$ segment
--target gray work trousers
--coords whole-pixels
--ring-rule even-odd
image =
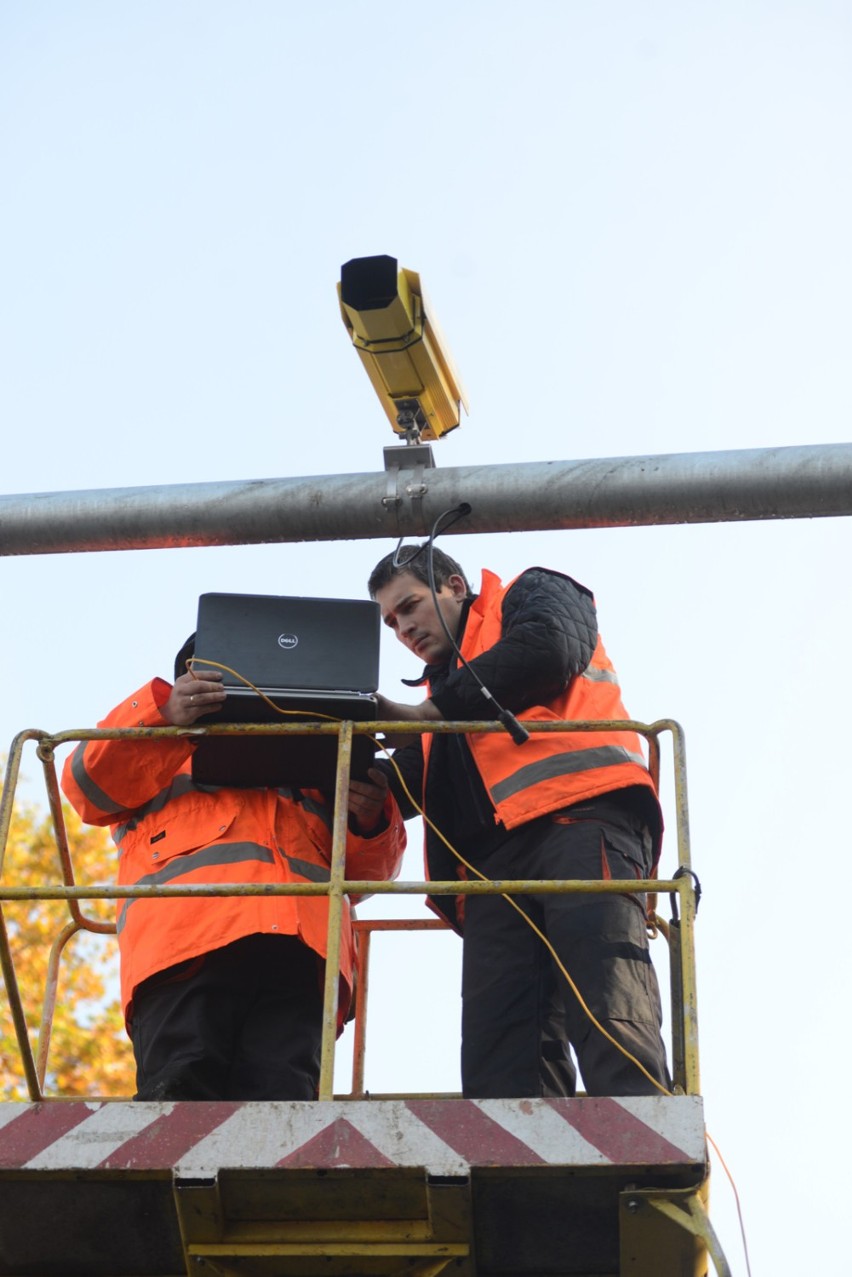
[[[462,1088],[471,1099],[557,1095],[561,1076],[563,1093],[573,1094],[570,1067],[565,1066],[569,1041],[576,1055],[586,1092],[591,1095],[658,1095],[660,1090],[595,1027],[539,937],[504,897],[479,895],[465,897],[462,997]],[[665,1089],[671,1086],[660,1029],[662,1020],[659,989],[649,953],[643,894],[539,894],[517,897],[517,902],[548,938],[595,1018]],[[491,879],[643,880],[650,870],[649,842],[639,822],[615,812],[612,820],[577,818],[568,810],[535,820],[511,833],[476,866]]]

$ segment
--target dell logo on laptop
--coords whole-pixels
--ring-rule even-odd
[[[290,633],[281,633],[278,638],[278,645],[283,649],[290,650],[296,647],[299,641],[297,635]]]

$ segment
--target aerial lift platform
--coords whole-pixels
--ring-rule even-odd
[[[364,1089],[370,938],[375,930],[441,927],[439,922],[358,921],[359,955],[352,1093],[338,1096],[332,1090],[342,901],[346,893],[523,892],[525,883],[357,883],[344,879],[345,801],[353,733],[392,730],[392,724],[267,726],[264,732],[334,732],[340,738],[332,866],[328,884],[286,884],[275,891],[329,896],[329,939],[321,1079],[317,1103],[143,1102],[63,1098],[44,1091],[61,948],[78,929],[104,930],[80,909],[86,899],[153,894],[251,894],[267,887],[95,887],[76,884],[55,769],[53,750],[72,741],[102,737],[172,735],[176,728],[20,734],[12,745],[0,808],[0,871],[24,746],[33,740],[45,774],[63,886],[24,888],[0,879],[0,900],[66,899],[71,919],[53,945],[39,1039],[33,1052],[5,926],[0,929],[0,955],[8,999],[18,1038],[27,1101],[0,1103],[0,1277],[321,1277],[438,1277],[700,1277],[730,1273],[706,1214],[709,1167],[699,1084],[694,944],[697,880],[691,870],[683,738],[677,722],[540,724],[532,730],[630,728],[647,738],[652,769],[659,771],[659,737],[671,735],[677,817],[678,870],[654,888],[671,899],[672,922],[657,921],[669,940],[672,991],[671,1028],[672,1093],[653,1097],[475,1100],[446,1095],[374,1095]],[[538,882],[535,891],[623,891],[624,883]],[[498,725],[430,724],[428,730],[494,731]],[[203,731],[246,733],[253,728],[219,725]]]

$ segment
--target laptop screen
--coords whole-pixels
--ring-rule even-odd
[[[373,601],[277,596],[209,593],[200,596],[195,646],[196,673],[202,673],[204,659],[229,667],[223,671],[226,687],[246,686],[243,679],[264,690],[345,692],[359,694],[376,692],[378,686],[380,637],[380,609]]]
[[[275,723],[332,719],[359,721],[375,719],[379,667],[380,615],[378,605],[370,601],[211,593],[199,597],[194,672],[202,678],[206,667],[221,670],[228,695],[223,708],[198,720],[197,726],[218,723]],[[336,770],[337,738],[333,736],[283,734],[272,736],[207,736],[197,740],[191,769],[196,783],[241,787],[309,787],[332,790]],[[370,736],[358,735],[353,740],[351,775],[364,779],[377,748]]]

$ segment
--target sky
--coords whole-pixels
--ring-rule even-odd
[[[852,12],[844,0],[631,3],[626,0],[435,0],[428,6],[248,2],[0,3],[0,495],[382,471],[382,448],[396,441],[341,323],[335,293],[342,262],[384,252],[421,274],[468,392],[471,416],[433,448],[438,467],[825,444],[851,439]],[[845,822],[849,519],[446,536],[444,544],[475,579],[485,566],[507,579],[534,563],[566,571],[595,591],[601,630],[634,718],[676,718],[686,731],[693,861],[704,891],[696,925],[701,1065],[707,1127],[737,1182],[754,1274],[841,1273],[846,1214],[845,1062],[846,908],[839,881],[850,836]],[[4,619],[0,751],[24,728],[87,728],[154,673],[167,677],[205,590],[362,598],[371,567],[394,543],[386,540],[0,557]],[[458,1089],[459,940],[445,935],[375,942],[366,1084],[374,1091]],[[732,1191],[715,1161],[710,1212],[734,1274],[746,1272]],[[398,680],[418,672],[388,633],[382,641],[382,689],[396,699],[416,699]],[[670,771],[661,787],[670,831],[660,871],[676,866]],[[421,879],[420,830],[412,823],[403,878]],[[36,759],[27,755],[23,793],[42,802]],[[397,900],[392,912],[426,917],[421,902]],[[664,984],[667,959],[662,939],[652,949]],[[361,913],[385,916],[388,902],[371,901]]]

